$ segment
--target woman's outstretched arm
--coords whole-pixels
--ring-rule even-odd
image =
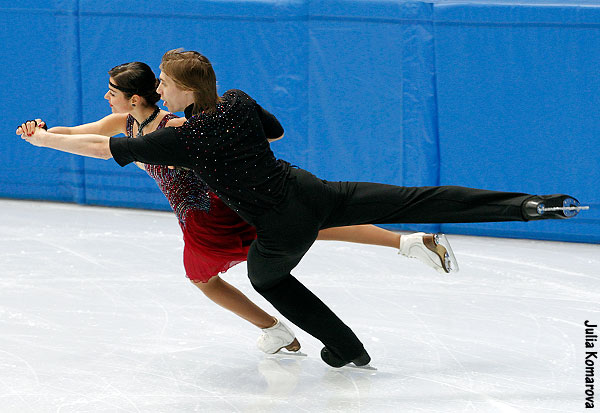
[[[91,134],[107,136],[114,136],[122,133],[126,133],[126,126],[128,114],[126,113],[113,113],[97,121],[71,127],[61,126],[50,127],[47,132],[66,135],[87,134]],[[39,125],[41,120],[37,120]]]

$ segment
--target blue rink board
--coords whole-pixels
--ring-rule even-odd
[[[364,180],[411,186],[450,184],[520,192],[573,194],[594,208],[576,219],[563,222],[431,225],[396,225],[391,228],[575,241],[600,242],[600,167],[599,112],[600,2],[582,1],[334,1],[250,1],[167,0],[130,2],[77,0],[25,1],[14,4],[0,3],[0,21],[5,29],[5,48],[0,52],[3,101],[8,110],[0,122],[7,135],[0,143],[0,159],[5,166],[0,176],[0,196],[169,210],[168,204],[152,180],[134,166],[120,168],[112,161],[88,159],[27,145],[12,134],[18,122],[40,116],[53,125],[71,125],[93,121],[110,113],[103,97],[107,86],[107,71],[113,66],[136,59],[148,62],[157,73],[163,51],[179,47],[201,51],[213,61],[221,92],[231,88],[242,88],[280,119],[286,130],[285,139],[272,145],[276,155],[330,180]],[[24,96],[22,88],[34,91]]]
[[[541,239],[598,240],[600,196],[598,185],[600,174],[598,151],[600,147],[600,94],[600,78],[597,71],[600,66],[600,8],[475,5],[439,5],[435,9],[436,68],[440,153],[440,183],[533,193],[570,193],[595,208],[574,220],[566,222],[443,225],[442,230],[447,232],[524,237],[531,232]]]
[[[0,143],[0,162],[3,167],[0,176],[0,196],[5,197],[77,202],[85,202],[83,183],[83,158],[50,150],[40,150],[21,142],[14,133],[19,123],[34,116],[42,116],[49,119],[59,119],[66,124],[81,123],[80,108],[79,52],[76,35],[78,25],[76,17],[77,8],[76,1],[29,1],[19,2],[18,8],[13,1],[0,3],[0,23],[3,28],[4,46],[0,54],[0,85],[5,114],[0,119],[0,128],[6,133]],[[60,62],[60,64],[48,64],[48,62]]]

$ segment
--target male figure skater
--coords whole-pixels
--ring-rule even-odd
[[[16,132],[34,145],[49,147],[72,153],[107,159],[111,157],[122,166],[135,161],[151,164],[176,165],[193,169],[226,204],[257,229],[257,238],[251,246],[248,256],[249,277],[253,287],[288,319],[323,343],[321,358],[332,367],[340,367],[352,362],[358,366],[369,364],[370,358],[359,339],[329,308],[290,273],[315,240],[319,229],[360,224],[520,221],[566,218],[577,212],[579,203],[572,197],[565,195],[538,196],[522,193],[509,193],[452,186],[430,187],[407,187],[370,183],[324,181],[307,172],[275,158],[267,141],[283,135],[283,129],[275,117],[240,90],[230,90],[221,96],[217,95],[216,78],[210,61],[198,52],[173,50],[162,57],[159,92],[170,112],[185,110],[187,122],[178,128],[164,128],[138,138],[109,138],[97,135],[69,135],[51,134],[37,127],[35,122],[26,122]]]

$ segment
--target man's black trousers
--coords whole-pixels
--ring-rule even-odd
[[[281,203],[251,223],[257,227],[257,240],[251,245],[248,256],[249,277],[254,288],[262,295],[286,318],[319,340],[344,360],[351,360],[359,356],[364,349],[359,339],[324,303],[295,278],[290,273],[314,242],[320,229],[362,224],[486,222],[507,221],[524,221],[521,204],[533,195],[492,191],[452,186],[428,187],[403,187],[381,184],[349,182],[330,182],[322,180],[304,170],[292,168],[288,179],[286,193]]]

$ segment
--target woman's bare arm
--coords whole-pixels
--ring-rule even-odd
[[[126,122],[128,114],[120,114],[111,114],[97,121],[72,127],[59,126],[50,128],[49,127],[48,132],[65,135],[73,135],[90,134],[108,136],[114,136],[126,132]]]

